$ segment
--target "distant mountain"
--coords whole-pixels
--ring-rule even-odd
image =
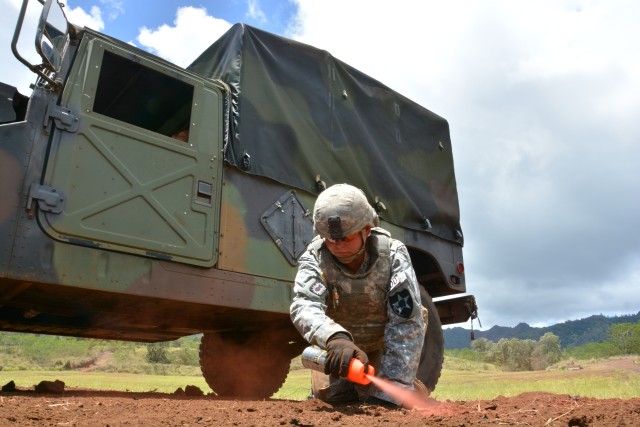
[[[602,315],[595,315],[579,320],[572,320],[546,327],[532,327],[525,323],[521,323],[513,327],[495,326],[485,331],[474,331],[476,339],[483,337],[493,342],[497,342],[503,338],[531,339],[536,341],[547,332],[551,332],[560,338],[560,343],[563,348],[579,346],[593,342],[602,342],[608,340],[608,332],[611,325],[622,323],[635,323],[640,321],[640,311],[636,314],[610,317]],[[459,327],[444,330],[445,349],[453,349],[470,348],[471,344],[470,337],[470,330]]]

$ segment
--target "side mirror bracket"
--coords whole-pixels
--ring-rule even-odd
[[[60,4],[57,0],[47,0],[44,4],[43,10],[40,19],[36,36],[36,50],[43,60],[42,64],[36,65],[32,64],[19,54],[17,44],[22,28],[29,0],[23,0],[22,6],[19,14],[11,46],[12,52],[17,59],[40,77],[46,81],[56,90],[61,87],[61,83],[55,80],[55,76],[60,70],[62,63],[62,59],[69,44],[69,39],[68,22]]]

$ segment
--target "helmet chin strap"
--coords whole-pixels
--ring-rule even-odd
[[[357,258],[364,253],[366,246],[366,231],[363,229],[361,232],[362,244],[361,248],[354,254],[350,256],[346,257],[336,257],[340,262],[344,264],[348,264],[355,260]]]

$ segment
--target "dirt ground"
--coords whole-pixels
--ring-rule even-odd
[[[208,396],[193,396],[182,394],[112,392],[66,389],[60,394],[18,390],[0,393],[0,426],[226,426],[324,426],[328,425],[351,426],[442,426],[453,427],[489,425],[557,426],[640,426],[640,398],[626,399],[597,399],[545,393],[526,393],[513,397],[498,397],[493,400],[442,402],[431,399],[422,401],[420,409],[391,409],[368,405],[330,405],[316,400],[300,401],[275,400],[253,401],[224,400]],[[622,365],[618,368],[638,369],[638,365],[624,360],[607,362]]]
[[[543,393],[525,393],[515,397],[500,397],[491,400],[460,402],[441,402],[431,401],[429,407],[410,410],[405,409],[393,410],[369,405],[344,405],[334,406],[314,400],[302,401],[269,400],[263,401],[242,401],[220,400],[207,397],[178,397],[173,395],[156,393],[125,393],[84,391],[76,390],[59,395],[43,394],[37,395],[33,392],[0,393],[0,426],[223,426],[324,426],[329,425],[352,426],[376,425],[389,426],[452,426],[507,425],[544,426],[640,426],[640,399],[611,399],[601,400]]]

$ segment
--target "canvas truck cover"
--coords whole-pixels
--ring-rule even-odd
[[[226,162],[249,173],[263,176],[306,191],[316,192],[316,176],[327,184],[348,183],[363,189],[372,204],[377,198],[387,209],[379,213],[383,219],[400,226],[417,230],[426,230],[442,238],[463,243],[459,221],[459,208],[448,124],[446,120],[332,56],[328,52],[242,24],[236,24],[188,67],[191,71],[209,78],[222,80],[231,87],[231,108],[230,138],[226,151]],[[389,67],[397,67],[401,73],[401,65],[389,63]]]

